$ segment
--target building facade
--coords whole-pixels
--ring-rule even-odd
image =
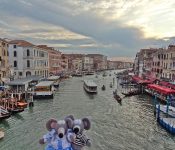
[[[85,56],[83,58],[83,70],[86,71],[92,71],[93,70],[93,66],[94,62],[93,63],[93,58]]]
[[[42,48],[34,45],[26,41],[22,40],[14,40],[9,42],[9,50],[8,48],[9,54],[9,62],[12,67],[13,65],[14,70],[14,74],[13,75],[15,79],[18,78],[22,78],[33,75],[41,76],[46,77],[49,75],[49,57],[48,52],[47,52]]]
[[[103,70],[107,69],[107,56],[106,56],[99,54],[88,54],[85,56],[93,58],[93,62],[94,64],[93,69],[96,70]]]
[[[83,60],[80,58],[76,58],[72,60],[73,70],[77,72],[81,72],[83,69]]]
[[[49,59],[49,75],[55,75],[60,74],[63,70],[61,63],[61,55],[62,55],[60,51],[53,49],[55,48],[49,47],[46,45],[38,45],[38,47],[39,47],[46,51],[47,53],[48,51]]]
[[[4,84],[4,81],[5,83],[8,77],[9,79],[10,73],[10,68],[8,60],[8,42],[2,39],[0,39],[0,85]]]

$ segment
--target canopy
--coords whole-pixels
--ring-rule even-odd
[[[175,90],[173,89],[172,89],[165,87],[155,84],[150,84],[149,83],[148,88],[153,89],[157,91],[167,95],[171,94],[175,94]]]
[[[132,76],[132,78],[136,83],[141,84],[149,84],[153,82],[154,81],[148,80],[146,80],[138,76]]]
[[[175,89],[175,85],[171,83],[163,81],[162,80],[159,84],[163,86],[165,86],[171,88],[171,89]]]

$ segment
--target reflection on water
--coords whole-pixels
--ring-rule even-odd
[[[112,76],[104,77],[99,74],[97,79],[95,76],[88,76],[80,78],[76,77],[65,81],[61,83],[59,91],[56,94],[53,100],[36,100],[34,106],[32,109],[27,108],[25,111],[10,118],[5,121],[0,121],[0,128],[3,127],[6,133],[4,140],[0,141],[0,150],[43,150],[45,147],[38,144],[38,139],[42,137],[42,135],[46,133],[45,124],[48,119],[51,118],[63,119],[67,114],[74,114],[78,118],[89,116],[92,118],[92,129],[87,134],[92,140],[92,147],[86,149],[93,150],[166,150],[164,149],[173,150],[175,146],[175,138],[169,134],[157,124],[155,117],[154,117],[152,101],[149,96],[143,95],[123,98],[121,106],[113,97],[113,90],[117,87],[116,82],[113,88],[109,87],[110,82],[113,82],[113,72]],[[85,92],[83,88],[83,79],[94,79],[98,86],[98,94],[94,95],[90,95]],[[102,92],[101,88],[103,84],[106,85],[106,90]],[[121,97],[123,95],[119,93]]]

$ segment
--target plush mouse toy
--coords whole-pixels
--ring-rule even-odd
[[[74,119],[74,117],[72,116],[69,117],[73,120],[72,131],[75,134],[70,135],[70,138],[69,138],[72,143],[72,146],[73,150],[82,150],[84,146],[86,146],[90,147],[91,145],[90,139],[86,136],[84,132],[85,130],[89,130],[91,126],[91,123],[89,119],[87,118],[78,119]]]
[[[40,144],[44,144],[47,143],[47,145],[45,149],[46,150],[55,150],[55,149],[52,144],[53,140],[53,137],[56,132],[55,129],[57,125],[57,120],[53,119],[50,119],[48,122],[47,120],[46,127],[49,132],[43,136],[44,137],[40,139],[39,142]]]
[[[57,121],[54,119],[50,119],[46,124],[46,128],[47,128],[49,132],[45,135],[44,135],[42,139],[39,140],[39,143],[42,144],[47,143],[46,150],[72,150],[71,145],[71,144],[68,140],[68,128],[72,127],[73,123],[71,119],[69,118],[64,119],[66,120],[61,120]],[[70,133],[71,135],[73,134],[71,133]]]

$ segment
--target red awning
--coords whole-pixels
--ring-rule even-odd
[[[175,94],[175,90],[165,87],[155,84],[150,84],[149,83],[148,88],[153,89],[159,92],[167,95],[171,94]]]
[[[153,82],[153,80],[146,80],[138,76],[132,76],[132,79],[136,82],[140,84],[149,84]]]

